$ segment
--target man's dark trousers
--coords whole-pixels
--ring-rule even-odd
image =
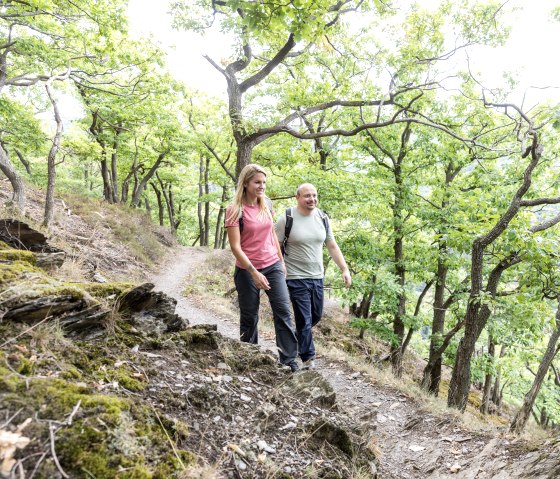
[[[279,359],[282,364],[287,364],[297,358],[297,339],[292,329],[292,325],[289,298],[284,272],[280,262],[262,269],[258,269],[268,280],[271,289],[265,291],[268,296],[273,314],[277,347],[279,351]],[[250,273],[246,270],[235,267],[234,279],[238,295],[240,311],[240,337],[241,341],[254,344],[258,344],[258,331],[257,327],[259,317],[260,291],[255,285]]]
[[[302,361],[306,361],[315,357],[315,348],[312,335],[312,326],[316,325],[322,318],[324,297],[323,291],[324,283],[323,279],[293,279],[287,281],[288,288],[294,312],[299,350],[299,354]]]

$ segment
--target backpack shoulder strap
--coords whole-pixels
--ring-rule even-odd
[[[292,208],[287,208],[286,210],[286,214],[285,235],[286,242],[290,234],[293,224],[293,219]]]
[[[293,223],[292,208],[287,208],[285,214],[286,220],[285,225],[284,238],[281,245],[280,244],[282,254],[283,256],[287,255],[286,249],[287,247],[288,240],[291,230]]]
[[[240,234],[242,233],[243,229],[243,207],[241,206],[238,216],[239,230]]]
[[[326,232],[328,233],[329,227],[329,222],[328,215],[321,210],[319,209],[317,209],[317,210],[322,221]]]

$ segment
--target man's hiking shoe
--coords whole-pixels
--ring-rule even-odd
[[[316,366],[315,357],[314,357],[302,362],[302,369],[308,370],[312,369],[316,369]]]
[[[300,370],[300,367],[297,361],[296,360],[292,360],[292,361],[285,365],[289,367],[292,373],[294,373]]]

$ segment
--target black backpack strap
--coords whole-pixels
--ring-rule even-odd
[[[293,223],[292,208],[287,208],[285,214],[286,219],[284,235],[285,234],[283,241],[281,245],[281,251],[283,256],[287,255],[286,249],[288,240],[291,230]]]
[[[238,217],[239,227],[240,234],[242,233],[243,229],[243,211],[241,207]],[[270,212],[270,213],[272,217],[273,212],[273,208],[272,201],[269,197],[265,196],[265,202]]]
[[[318,209],[318,212],[322,221],[326,232],[328,233],[329,229],[329,222],[328,215],[322,211],[323,210]]]
[[[238,217],[239,229],[240,234],[242,233],[243,229],[243,218],[242,213],[243,215],[243,210],[241,206]]]

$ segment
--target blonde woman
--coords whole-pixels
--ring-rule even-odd
[[[232,252],[236,259],[234,278],[239,300],[240,314],[240,341],[258,344],[258,317],[261,288],[268,295],[272,310],[280,362],[289,367],[293,373],[299,369],[296,359],[297,355],[297,340],[293,330],[289,299],[285,276],[286,272],[279,243],[274,230],[271,208],[267,203],[268,199],[265,195],[266,181],[266,173],[260,165],[250,164],[243,168],[239,176],[236,193],[233,202],[227,209],[225,223]]]

